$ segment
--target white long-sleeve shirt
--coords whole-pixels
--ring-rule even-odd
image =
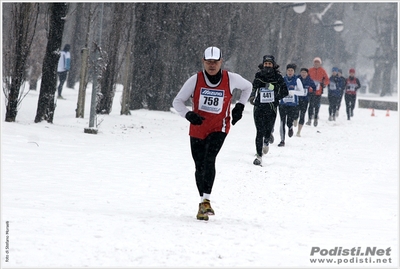
[[[60,72],[69,71],[70,57],[70,52],[68,51],[61,51],[61,52],[58,64],[57,72]]]
[[[293,96],[293,95],[302,96],[307,96],[308,90],[304,88],[302,83],[299,77],[298,79],[297,77],[296,82],[297,85],[296,85],[294,90],[290,90],[289,93],[289,94]]]

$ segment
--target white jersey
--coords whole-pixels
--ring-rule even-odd
[[[57,72],[62,72],[69,71],[70,67],[70,52],[62,51],[61,51],[59,60],[58,65]]]

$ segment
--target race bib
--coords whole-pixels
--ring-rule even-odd
[[[355,91],[356,85],[352,84],[349,84],[346,89],[347,92],[355,92],[356,90]]]
[[[287,96],[282,99],[284,103],[295,103],[295,97],[294,95],[290,96],[289,95]]]
[[[199,105],[198,109],[209,113],[218,114],[222,111],[223,106],[224,92],[223,90],[213,89],[201,88],[199,100]]]
[[[274,92],[272,88],[272,90],[267,88],[260,88],[260,103],[271,103],[275,101],[274,96]]]
[[[329,89],[332,90],[336,90],[336,83],[332,82],[330,82]]]

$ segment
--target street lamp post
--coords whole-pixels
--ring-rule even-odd
[[[293,3],[295,4],[291,4],[281,5],[280,8],[283,9],[291,8],[292,7],[295,13],[299,14],[303,13],[306,9],[306,3]],[[281,11],[280,13],[280,23],[279,30],[278,41],[277,48],[278,46],[277,52],[278,52],[276,56],[279,61],[281,60],[281,55],[282,37],[283,20],[283,16]]]
[[[331,8],[334,3],[329,3],[322,12],[315,13],[311,13],[311,19],[314,24],[319,24],[324,27],[329,27],[333,28],[336,32],[340,32],[344,30],[344,26],[343,21],[337,20],[332,24],[325,24],[322,20],[322,16]],[[283,61],[286,46],[282,43],[283,41],[283,36],[284,12],[280,12],[280,19],[279,30],[278,34],[277,47],[275,51],[277,60],[283,63]],[[300,14],[305,11],[307,7],[306,3],[293,3],[289,4],[278,5],[283,10],[289,8],[293,8],[294,12]]]
[[[298,14],[299,14],[303,13],[306,9],[306,3],[294,3],[296,4],[291,4],[283,5],[282,4],[281,9],[285,9],[288,8],[293,7],[293,10]],[[282,39],[282,35],[283,19],[282,12],[280,12],[280,24],[279,35],[279,39]]]
[[[329,3],[324,10],[320,13],[314,13],[310,14],[313,16],[311,18],[313,23],[315,24],[319,24],[319,23],[324,27],[333,27],[333,28],[336,32],[340,32],[344,29],[344,25],[342,21],[338,20],[336,21],[332,24],[328,24],[328,25],[323,22],[322,17],[331,7],[333,4],[334,3]]]
[[[314,24],[319,24],[323,26],[321,27],[326,27],[333,28],[336,32],[340,32],[343,31],[344,27],[344,23],[342,21],[338,20],[337,20],[332,24],[325,24],[322,19],[322,16],[330,9],[333,4],[334,3],[329,3],[322,12],[318,13],[314,13],[310,14],[312,15],[311,19]],[[337,58],[339,53],[339,49],[338,44],[339,35],[336,35],[335,40],[336,38],[335,54],[335,58]]]

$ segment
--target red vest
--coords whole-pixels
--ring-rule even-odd
[[[346,83],[345,92],[347,94],[353,95],[356,95],[356,87],[358,86],[356,77],[350,78],[352,77],[350,77],[346,79]]]
[[[189,135],[196,138],[205,139],[211,132],[223,132],[228,133],[230,128],[230,110],[232,94],[230,90],[228,73],[226,70],[222,70],[222,78],[220,84],[215,87],[211,87],[206,84],[204,74],[201,70],[197,75],[197,80],[193,96],[193,105],[192,110],[196,113],[204,117],[205,119],[201,125],[196,125],[190,124]]]

